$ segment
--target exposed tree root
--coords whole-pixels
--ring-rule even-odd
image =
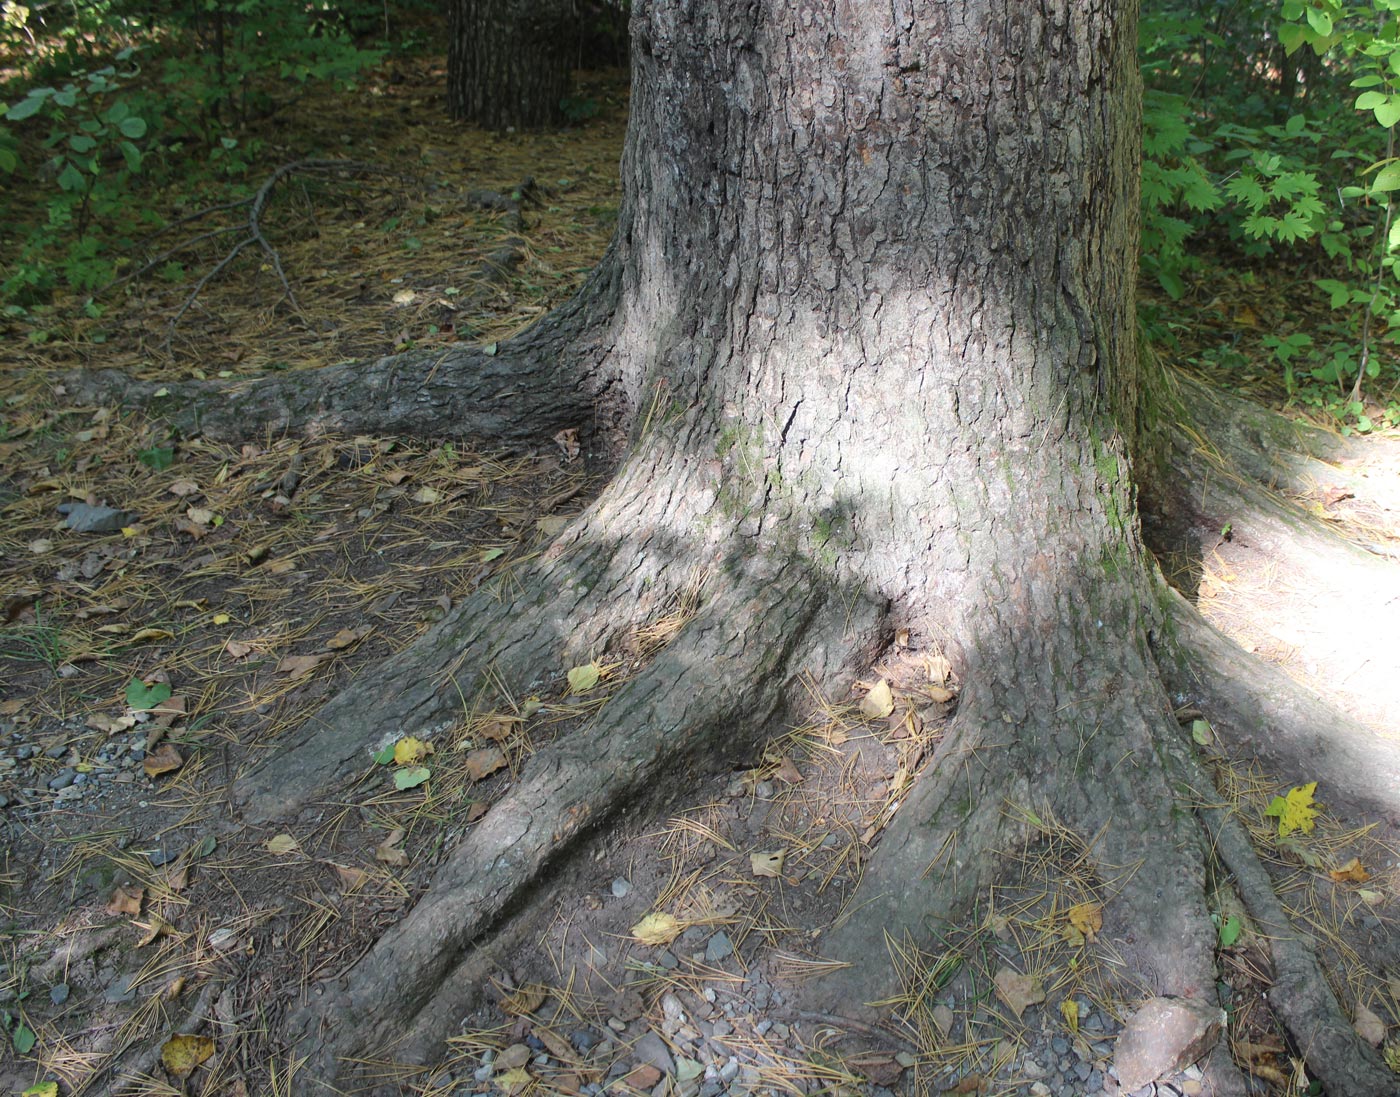
[[[1327,1094],[1345,1094],[1349,1097],[1387,1097],[1397,1091],[1397,1077],[1359,1036],[1342,1011],[1319,966],[1314,950],[1287,918],[1270,880],[1238,819],[1226,808],[1205,806],[1198,810],[1212,837],[1214,852],[1228,869],[1261,936],[1266,940],[1273,960],[1274,987],[1268,996],[1273,1009],[1308,1065],[1310,1074],[1322,1082]],[[1203,779],[1197,795],[1209,795]]]
[[[790,703],[799,677],[827,681],[852,676],[877,650],[883,609],[813,581],[807,569],[796,565],[772,566],[760,561],[732,561],[727,574],[715,581],[699,615],[633,679],[622,685],[588,727],[531,756],[518,782],[488,812],[439,870],[429,891],[393,933],[385,936],[336,988],[331,988],[301,1019],[315,1077],[331,1079],[342,1073],[332,1060],[388,1045],[411,1024],[445,1033],[460,1015],[443,1010],[434,997],[445,981],[454,998],[452,973],[540,883],[558,858],[625,805],[672,795],[699,773],[742,762]]]
[[[411,351],[368,362],[349,362],[312,371],[288,371],[245,381],[148,382],[114,370],[74,372],[63,379],[71,399],[141,408],[186,435],[201,434],[222,440],[286,433],[390,433],[412,436],[468,437],[515,451],[542,444],[562,429],[584,428],[585,443],[615,445],[618,423],[633,410],[614,370],[606,365],[614,341],[607,303],[617,292],[614,265],[604,261],[579,296],[526,333],[494,349],[452,347],[440,352]]]

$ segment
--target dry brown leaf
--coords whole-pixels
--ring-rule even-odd
[[[239,660],[245,658],[254,651],[253,645],[244,642],[232,639],[225,641],[224,650],[232,659]]]
[[[925,668],[927,677],[930,682],[940,686],[945,686],[952,672],[951,664],[947,658],[941,654],[931,654],[925,656]]]
[[[910,629],[906,627],[901,627],[896,630],[895,637],[895,646],[899,649],[907,649],[910,645]]]
[[[483,736],[496,742],[502,742],[508,739],[517,725],[522,722],[517,718],[511,717],[499,717],[486,723],[479,731]]]
[[[187,980],[185,975],[179,975],[174,978],[164,989],[162,996],[166,1001],[172,1001],[178,998],[183,991]]]
[[[503,997],[500,1003],[501,1009],[508,1015],[519,1016],[534,1013],[544,1002],[547,996],[545,987],[532,983],[518,988]]]
[[[139,629],[130,639],[134,643],[155,640],[174,639],[174,633],[166,629],[151,627]]]
[[[773,776],[778,779],[788,784],[794,784],[802,783],[804,779],[791,759],[785,755],[780,760]]]
[[[141,905],[144,897],[144,888],[128,885],[118,885],[114,890],[106,908],[107,913],[114,915],[125,915],[136,916],[140,914]]]
[[[306,676],[332,656],[326,654],[316,655],[294,655],[282,657],[277,666],[277,671],[295,677]]]
[[[1365,1006],[1357,1004],[1354,1022],[1355,1030],[1360,1037],[1373,1047],[1379,1047],[1384,1041],[1386,1033],[1386,1025],[1380,1018]]]
[[[336,872],[343,892],[347,894],[352,892],[363,886],[369,877],[369,873],[365,869],[329,862]]]
[[[994,975],[993,980],[998,996],[1008,1006],[1019,1021],[1026,1008],[1044,1001],[1045,995],[1039,980],[1032,976],[1003,967]]]
[[[936,703],[949,703],[956,695],[953,691],[942,686],[935,685],[925,686],[923,691],[930,699]]]
[[[750,858],[752,875],[758,877],[781,878],[786,851],[767,851],[752,853]]]
[[[132,924],[144,931],[143,935],[136,944],[135,948],[142,948],[154,942],[160,937],[172,931],[174,927],[158,914],[151,914],[148,921],[144,923],[137,922]]]
[[[886,679],[881,678],[875,685],[871,687],[860,703],[859,710],[861,715],[869,719],[882,719],[890,715],[894,707],[894,702],[891,687]]]
[[[166,889],[172,892],[178,893],[182,891],[188,886],[189,876],[189,865],[181,865],[167,870],[162,878],[161,882]]]
[[[1358,858],[1354,857],[1338,869],[1331,870],[1329,874],[1332,880],[1339,883],[1363,883],[1370,879],[1370,875],[1366,868],[1361,864]]]
[[[406,867],[409,862],[408,856],[404,850],[396,848],[405,836],[404,828],[394,828],[375,849],[375,859],[395,867]]]
[[[264,847],[268,852],[277,855],[283,855],[300,852],[300,845],[293,836],[287,833],[281,833],[265,841]]]
[[[492,746],[478,749],[470,752],[466,755],[464,760],[469,776],[475,781],[479,781],[504,767],[507,761],[505,754],[498,747]]]
[[[174,519],[173,525],[176,531],[183,533],[198,541],[210,532],[206,524],[201,524],[184,517]]]
[[[326,646],[332,650],[343,650],[353,646],[369,635],[374,629],[369,624],[355,628],[342,628],[328,641]]]
[[[473,801],[467,809],[466,820],[469,824],[478,820],[485,815],[490,806],[488,802],[484,801]]]
[[[153,778],[178,769],[183,765],[184,759],[172,744],[165,743],[152,753],[148,753],[144,759],[143,766],[146,776]]]
[[[177,496],[183,498],[198,494],[200,490],[198,486],[194,481],[187,479],[179,479],[170,484],[167,489],[169,493]]]

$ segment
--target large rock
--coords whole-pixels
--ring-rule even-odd
[[[1226,1015],[1220,1008],[1180,998],[1158,997],[1146,1001],[1128,1022],[1116,1041],[1115,1060],[1120,1085],[1124,1091],[1130,1093],[1168,1073],[1182,1069],[1209,1054],[1219,1038]]]

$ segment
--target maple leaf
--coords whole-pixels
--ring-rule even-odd
[[[1318,809],[1313,798],[1318,782],[1311,782],[1306,785],[1295,787],[1284,797],[1275,797],[1264,814],[1278,819],[1278,833],[1280,837],[1285,837],[1294,831],[1308,833],[1313,830]]]

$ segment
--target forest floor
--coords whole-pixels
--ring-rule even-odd
[[[620,73],[586,78],[602,113],[577,129],[546,135],[489,136],[446,120],[440,62],[398,58],[368,81],[366,98],[313,97],[267,126],[267,171],[312,157],[354,162],[292,177],[263,225],[296,294],[293,308],[266,262],[237,261],[191,295],[224,255],[206,243],[176,255],[182,279],[135,278],[107,294],[100,319],[61,303],[5,330],[0,447],[0,832],[1,1092],[204,1094],[293,1094],[317,1091],[277,1035],[280,1017],[359,958],[427,888],[437,864],[543,744],[588,717],[632,668],[624,661],[589,668],[570,686],[567,667],[540,667],[538,692],[497,713],[472,710],[438,742],[398,741],[356,784],[277,831],[242,826],[228,804],[231,779],[367,665],[409,645],[466,593],[488,583],[508,599],[513,575],[583,507],[597,486],[566,437],[555,450],[506,459],[456,441],[366,437],[260,438],[237,446],[168,437],[156,420],[67,401],[61,377],[75,367],[117,367],[148,378],[247,377],[424,347],[503,339],[569,296],[604,249],[615,213],[627,83]],[[904,1024],[857,1034],[787,1007],[784,988],[820,969],[810,958],[859,877],[863,861],[956,706],[957,683],[937,656],[898,647],[849,698],[813,697],[810,716],[717,786],[686,789],[664,826],[628,820],[555,878],[555,913],[518,952],[500,956],[492,1009],[466,1019],[442,1060],[425,1068],[369,1064],[406,1094],[653,1092],[711,1096],[732,1092],[1115,1094],[1113,1037],[1130,1007],[1098,931],[1099,906],[1076,839],[1048,822],[970,928],[950,934],[939,954],[894,954],[909,993],[895,1006]],[[1340,997],[1383,1044],[1400,1022],[1400,984],[1376,957],[1393,958],[1399,858],[1369,821],[1320,814],[1313,831],[1281,841],[1268,805],[1287,789],[1243,759],[1219,761],[1218,784],[1267,854],[1285,903],[1321,942]],[[1252,648],[1347,703],[1349,677],[1313,636],[1258,630],[1289,616],[1290,578],[1242,537],[1201,530],[1201,606]],[[1262,1094],[1306,1093],[1297,1057],[1270,1014],[1267,953],[1223,885],[1217,911],[1231,1053]],[[1385,551],[1400,546],[1400,514],[1348,512],[1344,497],[1314,501],[1338,528]],[[1359,718],[1394,723],[1394,693],[1353,697]],[[1157,1092],[1203,1093],[1209,1080],[1192,1067]],[[1384,612],[1361,593],[1346,612]]]

